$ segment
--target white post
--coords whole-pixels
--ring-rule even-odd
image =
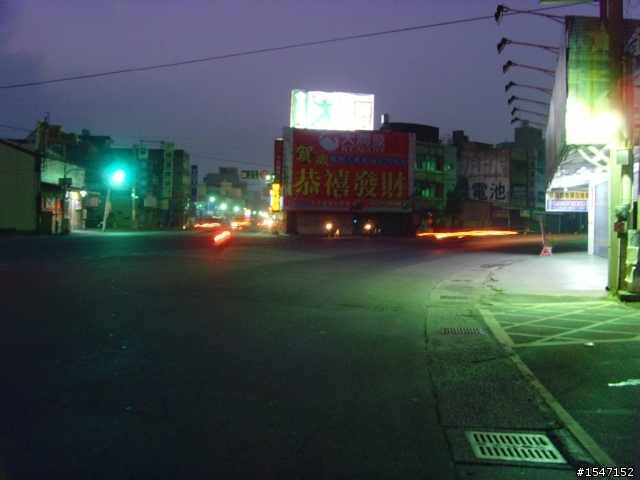
[[[109,211],[110,192],[110,188],[109,186],[105,205],[104,214],[102,228],[102,232],[104,232],[105,231],[107,218]]]

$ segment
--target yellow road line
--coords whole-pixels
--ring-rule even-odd
[[[508,347],[513,347],[515,344],[509,336],[499,324],[495,318],[492,313],[487,310],[483,309],[479,309],[488,327],[501,344]]]
[[[590,436],[571,416],[540,382],[529,368],[522,361],[512,348],[514,344],[510,337],[504,331],[490,312],[483,309],[479,309],[488,327],[502,345],[509,357],[515,364],[523,375],[545,400],[547,404],[551,407],[565,426],[583,446],[589,453],[599,466],[608,467],[614,467],[617,465],[613,461],[596,443]]]

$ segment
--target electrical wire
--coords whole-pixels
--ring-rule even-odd
[[[10,129],[23,131],[32,132],[32,130],[30,129],[28,129],[17,127],[5,125],[0,125],[0,128]]]
[[[239,57],[298,48],[346,41],[407,32],[445,26],[454,25],[478,21],[482,20],[493,19],[495,15],[488,15],[473,18],[443,22],[413,27],[409,27],[378,32],[314,41],[300,43],[277,47],[272,47],[210,57],[142,67],[116,70],[105,72],[33,82],[0,86],[0,90],[27,87],[85,79],[128,73],[174,67],[185,65]],[[559,6],[547,7],[534,10],[518,12],[509,12],[505,15],[517,15],[538,12],[567,6]]]

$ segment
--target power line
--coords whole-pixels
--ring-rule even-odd
[[[5,125],[0,125],[0,128],[10,129],[23,131],[32,132],[32,129],[28,129],[17,127]]]
[[[10,85],[0,86],[0,89],[5,89],[18,88],[92,78],[127,73],[173,67],[185,65],[239,57],[264,53],[339,42],[372,37],[406,32],[438,27],[472,22],[494,18],[494,14],[490,15],[466,19],[443,22],[413,27],[409,27],[378,32],[301,43],[284,46],[259,49],[249,51],[170,63],[141,67],[117,70],[99,73],[82,75],[42,81]],[[527,11],[508,13],[514,15],[565,7],[561,4],[560,6],[550,7]]]

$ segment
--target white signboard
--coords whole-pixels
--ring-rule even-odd
[[[588,212],[588,191],[573,191],[554,190],[546,193],[546,211],[555,212]]]
[[[374,95],[336,92],[329,92],[294,90],[292,94],[290,127],[295,128],[325,130],[374,130]]]
[[[510,185],[509,176],[509,150],[504,149],[502,150],[470,151],[463,151],[458,164],[458,175],[466,177],[469,183],[471,199],[503,204],[508,203]]]

